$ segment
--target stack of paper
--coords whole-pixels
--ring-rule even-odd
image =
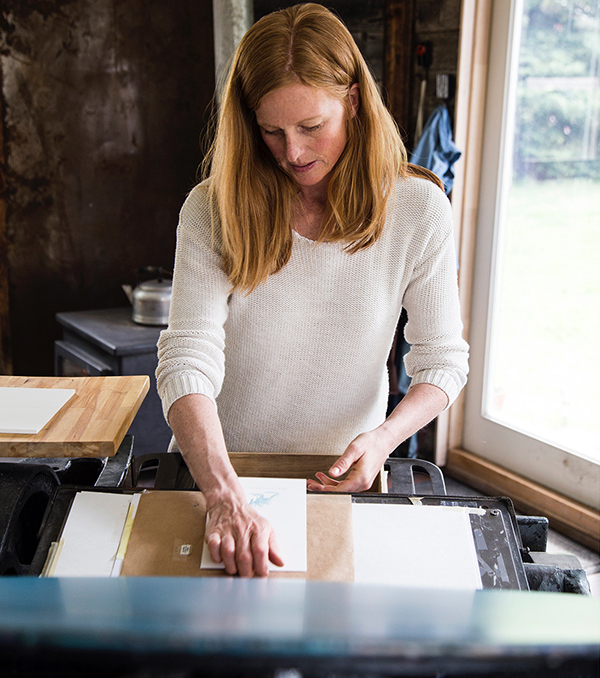
[[[469,508],[462,507],[353,503],[353,524],[355,559],[355,582],[387,584],[418,588],[437,588],[470,590],[481,589],[482,585],[469,516]]]
[[[7,387],[0,387],[0,433],[37,434],[75,393],[75,389],[31,388]]]
[[[69,577],[67,576],[106,577],[119,575],[136,509],[140,499],[140,494],[121,494],[102,492],[84,492],[76,493],[76,495],[60,539],[50,552],[42,576]]]

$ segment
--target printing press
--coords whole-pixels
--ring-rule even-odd
[[[510,498],[448,496],[440,469],[426,461],[390,458],[386,464],[388,492],[380,485],[362,494],[307,493],[307,573],[246,580],[209,570],[202,572],[190,554],[198,554],[204,529],[195,522],[202,509],[199,493],[178,453],[134,458],[132,437],[124,436],[111,456],[100,458],[17,458],[0,464],[0,675],[123,676],[271,675],[536,676],[598,676],[600,641],[600,604],[590,597],[585,573],[575,557],[546,554],[548,522],[545,518],[516,516]],[[431,509],[442,515],[458,510],[467,515],[482,586],[476,590],[406,584],[401,586],[354,580],[347,567],[352,558],[351,511],[358,506],[386,506],[392,512]],[[138,496],[140,509],[133,524],[120,576],[72,577],[42,576],[54,544],[59,543],[76,496],[81,493]],[[304,477],[313,461],[293,454],[283,464],[285,477]],[[255,474],[262,462],[273,476],[271,459],[248,461],[248,455],[239,455],[238,463]],[[185,558],[164,541],[179,536],[192,545]],[[429,475],[428,493],[414,480]],[[393,530],[388,525],[387,542],[396,547]],[[403,545],[399,553],[420,548],[412,543]]]

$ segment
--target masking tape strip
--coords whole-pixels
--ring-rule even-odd
[[[127,549],[135,517],[141,496],[141,494],[134,494],[131,500],[125,524],[111,573],[111,577],[118,577],[120,574]]]
[[[452,506],[441,504],[422,504],[422,500],[428,496],[409,496],[408,499],[414,506],[433,507],[447,511],[466,512],[470,514],[485,515],[487,509],[479,507],[457,506]]]
[[[47,558],[43,568],[40,574],[40,577],[51,577],[53,576],[64,545],[64,539],[61,539],[57,542],[52,542],[49,548]]]

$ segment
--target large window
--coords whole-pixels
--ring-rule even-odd
[[[600,507],[600,265],[600,0],[500,0],[493,8],[471,332],[472,372],[466,396],[464,447],[588,505]]]

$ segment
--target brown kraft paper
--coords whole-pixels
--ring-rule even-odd
[[[175,491],[161,490],[143,492],[138,506],[121,572],[121,576],[227,576],[223,570],[200,569],[206,514],[206,505],[203,493],[196,491]],[[328,581],[354,581],[354,554],[352,524],[352,503],[350,495],[332,494],[307,494],[307,572],[271,572],[268,576],[276,578],[299,578]]]

